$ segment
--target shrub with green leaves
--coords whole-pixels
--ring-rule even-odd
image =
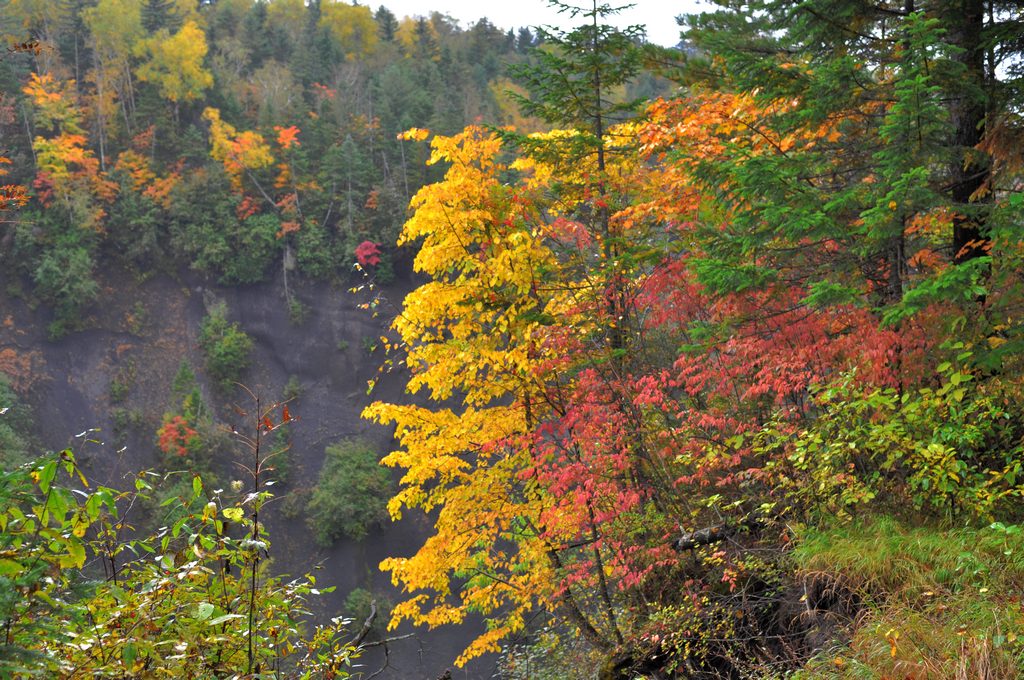
[[[391,473],[379,464],[378,454],[368,441],[353,439],[339,442],[326,448],[324,465],[307,507],[307,521],[319,546],[329,546],[342,535],[359,541],[365,537],[371,527],[378,525],[386,519],[386,502],[392,493]]]
[[[352,619],[351,628],[357,633],[369,618],[371,613],[376,608],[375,614],[370,627],[370,634],[379,639],[386,637],[387,627],[391,616],[390,611],[393,605],[389,598],[364,588],[355,588],[345,597],[344,610]]]
[[[317,222],[307,221],[293,237],[296,243],[296,257],[299,269],[304,275],[318,279],[328,279],[339,271],[339,262],[344,261],[338,248],[332,240],[328,230]]]
[[[0,372],[0,469],[11,469],[28,461],[31,456],[32,442],[30,434],[32,418],[29,408],[13,390],[8,379]]]
[[[195,376],[187,362],[183,361],[180,365],[172,385],[172,402],[170,410],[165,413],[161,425],[156,432],[156,445],[163,455],[160,463],[163,472],[167,473],[160,483],[155,484],[153,497],[157,499],[157,507],[168,499],[181,498],[188,489],[175,475],[184,475],[185,482],[198,475],[211,484],[216,484],[216,476],[212,468],[214,461],[229,454],[232,448],[232,441],[227,429],[214,419],[214,412],[206,404],[201,395]],[[168,524],[166,518],[159,523]]]
[[[213,307],[202,323],[199,336],[199,345],[205,356],[208,376],[224,391],[229,390],[234,383],[238,382],[249,365],[252,340],[236,323],[227,321],[227,307],[222,303]]]
[[[276,483],[285,484],[289,482],[292,471],[292,464],[291,453],[292,439],[291,422],[285,422],[278,425],[264,440],[264,446],[269,446],[266,460],[267,464],[266,469],[270,478]]]
[[[766,456],[782,448],[787,453],[781,463],[772,463],[790,492],[790,500],[813,515],[850,516],[858,506],[884,507],[896,513],[913,509],[957,519],[990,521],[1020,516],[1020,499],[1024,492],[1024,416],[1020,408],[1020,388],[1015,381],[983,376],[963,364],[971,359],[971,352],[961,352],[956,363],[946,361],[938,367],[937,387],[923,387],[900,394],[895,388],[860,388],[849,374],[813,392],[819,414],[807,429],[791,434],[781,421],[769,426],[759,436],[758,450]]]
[[[182,181],[174,190],[171,208],[171,244],[175,251],[184,255],[193,268],[218,275],[221,282],[227,284],[252,283],[264,280],[271,266],[281,251],[283,243],[278,236],[281,227],[279,218],[270,214],[255,214],[240,220],[237,211],[239,198],[231,192],[228,180],[220,168],[207,166]]]
[[[263,524],[253,518],[271,495],[261,490],[238,503],[207,488],[199,476],[178,476],[177,493],[162,503],[170,521],[153,535],[125,538],[120,511],[151,495],[150,475],[138,475],[130,492],[100,486],[82,491],[85,480],[71,450],[41,459],[35,469],[0,470],[0,620],[5,642],[0,647],[0,677],[270,677],[303,680],[350,677],[347,669],[359,652],[339,623],[299,633],[309,613],[308,600],[331,588],[316,590],[312,576],[287,582],[266,572],[261,556],[271,547]]]
[[[11,269],[30,276],[34,286],[34,292],[40,300],[53,308],[55,317],[48,329],[51,339],[57,339],[82,326],[83,311],[99,296],[99,286],[94,277],[96,262],[96,234],[68,220],[55,210],[40,213],[28,212],[14,230],[14,240],[10,263]]]

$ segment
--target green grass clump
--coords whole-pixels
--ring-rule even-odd
[[[1024,587],[1024,534],[1020,526],[997,523],[981,528],[943,528],[905,525],[889,517],[875,517],[843,526],[803,531],[792,555],[804,577],[828,579],[861,603],[862,610],[847,643],[822,650],[795,678],[1016,678],[1024,675],[1024,613],[1020,600]]]

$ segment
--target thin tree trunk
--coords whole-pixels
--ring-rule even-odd
[[[34,146],[34,141],[30,125],[28,114],[23,101],[21,105],[28,144],[30,150],[32,155],[34,165],[38,165],[36,152]]]
[[[605,614],[618,645],[624,644],[624,639],[619,628],[612,601],[610,591],[605,574],[604,562],[597,543],[599,539],[597,531],[595,517],[591,503],[587,501],[587,507],[590,523],[593,554],[600,587],[600,595],[605,608]]]
[[[404,152],[404,144],[402,140],[399,140],[400,151],[401,155],[403,179],[404,181],[405,197],[407,204],[410,198],[406,160]]]
[[[105,73],[98,62],[98,58],[94,49],[94,67],[96,71],[97,93],[97,113],[96,117],[99,142],[100,164],[101,171],[106,171],[105,156],[105,126],[106,124],[104,110],[104,89]]]
[[[567,587],[559,598],[570,621],[577,626],[584,638],[599,650],[608,651],[612,648],[612,644],[600,634],[579,608],[569,588]],[[562,569],[562,565],[555,549],[549,548],[546,553],[553,571],[557,575]]]

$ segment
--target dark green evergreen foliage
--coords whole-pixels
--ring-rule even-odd
[[[502,64],[499,57],[508,51],[505,45],[507,40],[505,33],[491,23],[485,18],[481,18],[468,30],[468,39],[469,43],[466,50],[467,60],[454,60],[458,65],[475,69],[480,69],[480,75],[484,77],[479,82],[483,85],[489,80],[497,76],[501,71]]]
[[[198,168],[209,162],[209,144],[205,130],[201,129],[198,124],[194,123],[184,128],[180,133],[175,135],[174,139],[176,146],[174,159],[176,163],[169,166],[172,170],[176,168],[178,163],[184,162],[183,168]]]
[[[14,391],[9,380],[4,374],[0,373],[0,470],[10,470],[30,460],[36,447],[32,432],[33,426],[31,410],[21,396]]]
[[[393,13],[382,4],[373,15],[378,28],[380,39],[386,42],[393,42],[399,25],[397,19]]]
[[[197,394],[198,387],[195,374],[187,360],[182,360],[178,370],[172,383],[172,394],[173,400],[177,402],[181,401],[194,392]]]
[[[226,304],[221,303],[212,307],[201,325],[199,336],[199,345],[205,357],[207,374],[222,391],[228,392],[243,376],[251,361],[250,354],[253,343],[251,338],[241,329],[237,323],[228,321]]]
[[[327,29],[316,25],[315,12],[311,4],[309,23],[303,35],[301,46],[293,46],[290,66],[297,79],[308,89],[315,83],[323,84],[332,82],[332,64],[343,63],[344,57]]]
[[[30,211],[15,226],[9,269],[32,279],[35,295],[54,310],[54,319],[50,327],[50,335],[57,339],[80,326],[87,308],[97,298],[99,287],[94,277],[98,234],[93,230],[79,226],[78,221],[89,207],[75,200],[65,209],[56,207],[42,212]]]
[[[271,265],[278,256],[283,245],[277,234],[280,229],[280,221],[276,216],[268,214],[254,215],[240,221],[236,215],[237,199],[227,188],[227,180],[222,170],[214,166],[185,178],[176,189],[171,211],[172,223],[172,240],[175,250],[186,255],[193,267],[216,275],[224,283],[253,283],[264,279]]]
[[[622,29],[601,23],[606,18],[617,13],[618,9],[594,0],[590,8],[582,9],[556,1],[550,2],[551,6],[575,19],[583,19],[582,23],[570,32],[553,32],[546,29],[538,29],[542,46],[532,52],[536,62],[513,67],[510,72],[528,89],[531,97],[516,97],[523,111],[549,122],[574,127],[591,132],[593,136],[587,143],[595,146],[609,126],[633,115],[639,102],[615,102],[611,96],[612,90],[629,82],[641,71],[642,56],[638,46],[644,35],[642,26],[632,26]]]
[[[166,216],[163,210],[150,198],[131,189],[127,178],[115,173],[121,187],[117,199],[107,212],[107,228],[114,251],[118,257],[131,267],[142,271],[162,262],[162,241],[166,234]]]
[[[518,52],[523,54],[527,53],[532,49],[537,46],[534,36],[529,27],[521,27],[518,32],[515,45]]]
[[[326,448],[324,464],[307,507],[307,521],[318,544],[326,547],[342,536],[357,540],[364,538],[370,529],[386,519],[386,502],[392,492],[391,472],[379,464],[379,455],[369,442],[361,440],[344,440]]]
[[[285,36],[275,27],[268,24],[266,7],[265,3],[255,3],[243,19],[241,33],[243,42],[249,49],[249,61],[251,68],[256,69],[269,59],[276,58],[282,61],[286,61],[286,57],[290,52],[287,45]]]
[[[343,251],[352,250],[358,242],[369,238],[366,221],[368,211],[365,205],[372,188],[374,170],[371,159],[367,157],[363,147],[357,144],[351,135],[346,135],[341,143],[332,145],[322,159],[320,181],[333,201],[332,212],[337,215],[337,233]]]
[[[56,46],[64,60],[72,69],[75,79],[79,80],[88,69],[90,65],[88,59],[88,31],[82,20],[82,10],[92,5],[91,0],[55,0],[64,6],[65,12],[60,16],[63,20],[57,35],[61,37]]]
[[[222,170],[213,165],[184,177],[173,193],[170,213],[172,246],[176,252],[184,254],[195,268],[216,272],[232,254],[224,237],[224,231],[237,231],[238,220],[236,214],[237,198],[230,192],[227,179]]]
[[[141,12],[143,28],[149,33],[155,33],[166,28],[167,32],[173,32],[180,28],[180,23],[174,15],[174,0],[145,0]]]
[[[277,236],[280,229],[280,220],[274,215],[263,214],[251,216],[239,223],[237,232],[225,235],[233,255],[224,261],[222,281],[226,283],[253,283],[264,279],[270,266],[276,259],[281,249],[281,241]]]
[[[95,263],[90,249],[72,239],[61,241],[43,253],[33,273],[33,279],[37,292],[43,300],[54,306],[55,317],[50,326],[50,335],[55,338],[62,336],[80,325],[85,307],[97,299],[99,288],[93,277]]]
[[[134,121],[142,130],[152,125],[153,135],[149,148],[145,150],[152,159],[170,159],[178,157],[178,123],[174,118],[173,109],[160,95],[158,87],[154,83],[138,82],[133,85],[137,90],[134,108]]]
[[[430,23],[436,24],[440,22],[430,21],[424,17],[420,16],[415,18],[415,51],[412,56],[416,59],[432,59],[439,54],[439,47],[430,30]],[[439,16],[436,12],[431,14],[431,20]]]
[[[295,236],[296,252],[296,257],[300,271],[313,278],[320,279],[327,279],[337,272],[341,251],[336,249],[326,228],[318,223],[307,222]]]
[[[746,3],[742,12],[726,2],[723,10],[691,18],[685,37],[701,50],[689,58],[688,77],[717,87],[756,92],[760,102],[799,101],[799,106],[780,106],[760,124],[782,138],[801,127],[839,120],[843,138],[749,160],[736,153],[734,162],[704,167],[709,186],[728,175],[740,188],[732,202],[750,208],[738,212],[725,236],[714,243],[719,266],[704,267],[703,282],[721,290],[734,287],[737,275],[750,287],[782,266],[798,268],[823,295],[808,300],[817,304],[848,300],[862,280],[875,292],[874,305],[891,306],[886,317],[892,323],[938,299],[960,299],[966,304],[984,295],[988,264],[986,247],[991,235],[992,161],[987,151],[977,148],[988,125],[1000,124],[1003,112],[1021,102],[1011,67],[1023,47],[1006,30],[1020,35],[1024,25],[1006,2],[866,3],[843,0],[815,0],[798,4],[771,0]],[[955,217],[947,240],[908,235],[904,219],[930,210],[950,210]],[[926,246],[952,256],[958,265],[930,278],[914,277],[908,257]],[[814,244],[834,239],[854,258],[822,258]],[[882,100],[893,104],[883,116],[869,113]],[[809,243],[805,249],[792,250],[788,244]],[[852,231],[845,226],[857,220],[862,227]],[[888,263],[881,268],[867,266],[880,261]],[[787,238],[776,238],[781,227]],[[842,168],[832,161],[842,156]]]
[[[378,78],[376,97],[379,102],[378,114],[384,130],[399,132],[414,126],[427,127],[426,122],[433,120],[435,108],[437,90],[432,90],[430,85],[439,86],[441,78],[436,64],[431,59],[395,62],[384,69]]]

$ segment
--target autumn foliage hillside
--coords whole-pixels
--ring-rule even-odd
[[[32,190],[5,189],[11,207],[25,207],[7,233],[18,281],[55,310],[53,334],[72,331],[96,295],[89,273],[105,257],[138,269],[186,264],[234,285],[256,282],[277,266],[290,305],[289,275],[337,277],[341,260],[386,277],[395,251],[412,257],[416,284],[395,312],[381,369],[402,376],[408,395],[374,400],[363,417],[394,430],[394,448],[383,460],[401,479],[386,508],[394,520],[414,515],[432,526],[422,543],[379,564],[402,594],[389,625],[482,625],[453,663],[498,653],[503,678],[1014,678],[1024,674],[1024,504],[1024,295],[1020,16],[1014,3],[991,0],[867,3],[843,0],[729,2],[684,22],[687,52],[645,47],[640,30],[609,27],[606,5],[569,9],[577,28],[508,39],[484,22],[462,32],[441,17],[404,21],[344,3],[148,2],[140,7],[99,0],[67,34],[47,11],[19,4],[25,28],[57,31],[54,49],[5,72],[29,130],[14,179]],[[250,623],[229,628],[236,666],[248,630],[247,674],[258,657],[286,668],[270,629],[252,634],[261,531],[258,496],[190,510],[199,565],[214,552],[252,576],[251,586],[218,576],[250,604],[199,602],[196,617],[246,611]],[[83,566],[72,501],[62,501],[58,552],[46,554],[35,536],[25,543],[59,569]],[[200,457],[198,419],[189,396],[163,430],[171,453]],[[321,630],[307,649],[330,670],[356,653],[358,645]],[[270,578],[265,596],[281,621],[291,622],[293,593]],[[53,462],[19,476],[16,498],[38,498]],[[654,71],[679,83],[673,96],[633,100]],[[223,538],[222,516],[242,526],[252,543]],[[93,66],[69,60],[80,35],[86,38]],[[103,11],[121,17],[120,42],[104,33]],[[31,534],[16,503],[7,512],[22,540]],[[255,442],[280,425],[257,420]],[[494,52],[514,63],[488,69]],[[69,453],[58,462],[75,474]]]

